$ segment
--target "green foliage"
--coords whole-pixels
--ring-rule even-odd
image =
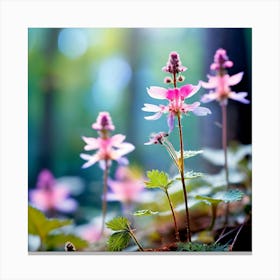
[[[161,172],[158,170],[147,171],[147,177],[151,180],[147,182],[145,182],[147,188],[166,188],[173,182],[169,180],[168,174],[164,172]]]
[[[231,189],[231,190],[223,192],[217,193],[214,197],[210,197],[206,196],[196,195],[195,198],[201,200],[206,203],[210,205],[217,205],[221,202],[229,203],[232,202],[241,200],[243,198],[244,194],[243,192],[237,189]]]
[[[149,209],[145,209],[143,210],[139,210],[133,213],[134,216],[148,216],[155,215],[159,213],[158,211],[153,211]]]
[[[184,173],[184,178],[187,179],[192,179],[197,178],[203,176],[203,173],[199,172],[189,171]],[[176,180],[181,180],[181,177],[176,177]]]
[[[128,231],[120,231],[113,233],[110,237],[107,243],[108,245],[108,249],[111,251],[120,251],[127,247],[131,238],[131,237]]]
[[[197,252],[215,251],[229,251],[228,246],[229,245],[222,245],[218,243],[216,244],[206,244],[195,242],[191,242],[185,243],[179,242],[178,245],[177,251],[187,251],[192,252],[199,251]]]
[[[183,156],[184,159],[190,158],[200,154],[204,152],[201,150],[195,151],[191,151],[191,150],[189,151],[184,151]],[[181,154],[179,150],[177,153],[176,151],[176,154],[178,158],[181,158]]]
[[[226,203],[228,203],[238,201],[242,199],[244,195],[245,194],[241,191],[237,189],[232,189],[225,192],[219,193],[221,194],[216,194],[216,197],[221,199]]]
[[[199,200],[201,200],[205,203],[209,205],[217,205],[224,200],[220,199],[217,199],[210,197],[198,195],[196,195],[195,198]]]
[[[75,245],[76,250],[80,250],[85,248],[89,245],[87,241],[84,240],[79,237],[72,234],[68,234],[60,233],[61,234],[56,234],[48,235],[46,239],[46,248],[47,250],[51,250],[55,248],[64,247],[64,244],[68,241]]]
[[[108,222],[106,224],[108,228],[114,231],[124,231],[129,230],[129,225],[130,223],[128,219],[124,217],[120,216],[121,217],[116,217]]]
[[[29,234],[38,235],[41,239],[44,242],[47,236],[50,232],[54,230],[70,224],[73,222],[70,220],[50,219],[49,219],[39,210],[29,205],[28,208],[28,232]]]

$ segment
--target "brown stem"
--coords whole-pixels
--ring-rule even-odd
[[[228,192],[229,188],[229,174],[228,170],[227,151],[227,107],[226,103],[221,105],[222,109],[222,142],[224,153],[224,159],[225,163],[224,164],[226,179],[226,189]],[[224,224],[226,225],[228,224],[229,208],[229,204],[227,204],[226,207],[225,221]]]
[[[105,224],[105,220],[107,208],[107,199],[108,183],[108,179],[109,167],[108,160],[105,160],[105,167],[103,177],[103,193],[102,210],[102,226],[100,236],[102,236],[104,232]]]
[[[176,220],[176,218],[174,210],[169,194],[167,188],[165,191],[169,204],[169,205],[171,209],[174,222],[175,232],[175,236],[177,241],[179,242],[180,240],[178,228]]]
[[[136,238],[136,237],[133,232],[133,231],[129,225],[129,229],[128,230],[130,235],[133,239],[135,243],[136,243],[139,248],[140,251],[144,251],[144,249],[141,245]]]
[[[186,224],[187,238],[187,242],[191,242],[190,222],[188,207],[187,193],[185,184],[184,173],[184,159],[183,155],[184,151],[183,142],[182,127],[179,113],[177,116],[178,120],[179,131],[180,141],[180,159],[179,163],[180,167],[180,173],[182,184],[185,202],[186,214]]]
[[[231,252],[236,241],[238,236],[244,225],[244,222],[240,227],[234,239],[232,244],[229,246],[229,249]]]

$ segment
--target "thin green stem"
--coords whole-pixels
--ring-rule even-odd
[[[103,177],[103,193],[102,210],[102,226],[100,236],[102,236],[104,232],[105,225],[105,221],[107,209],[107,199],[108,185],[108,181],[109,165],[108,160],[105,160],[105,167]]]
[[[180,239],[179,232],[176,220],[176,218],[173,205],[172,203],[167,189],[165,189],[165,191],[169,204],[170,208],[171,208],[174,224],[175,229],[175,233],[176,241],[178,241],[179,243]]]
[[[226,180],[226,189],[228,192],[229,188],[229,174],[228,169],[227,150],[227,106],[226,104],[222,104],[221,106],[222,110],[222,142],[224,153],[224,164]],[[225,225],[229,224],[228,223],[229,209],[229,204],[226,205],[225,221]]]
[[[180,140],[180,152],[181,156],[179,161],[180,169],[180,173],[182,184],[185,202],[186,214],[186,224],[187,238],[187,242],[191,242],[191,241],[190,222],[188,206],[188,200],[186,188],[185,184],[184,173],[184,158],[183,156],[184,152],[183,141],[182,128],[181,121],[179,113],[177,116],[178,120],[178,124]]]
[[[212,231],[214,227],[216,219],[217,209],[217,205],[215,204],[211,204],[212,216],[211,223],[208,229],[210,231]]]
[[[139,248],[140,251],[144,251],[144,249],[138,241],[136,237],[133,232],[133,231],[129,225],[128,228],[129,226],[128,230],[130,235],[136,244]]]

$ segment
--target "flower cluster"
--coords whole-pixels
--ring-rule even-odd
[[[149,96],[155,99],[167,100],[169,104],[165,105],[144,104],[143,111],[154,113],[153,115],[145,117],[145,119],[150,120],[155,120],[160,118],[164,114],[168,114],[167,121],[169,128],[169,133],[174,129],[174,125],[175,117],[177,116],[181,117],[183,114],[187,114],[191,112],[199,116],[203,116],[211,113],[209,109],[204,107],[200,107],[200,102],[196,102],[189,104],[185,103],[185,100],[191,97],[199,91],[200,85],[187,84],[181,87],[176,87],[176,74],[186,70],[186,67],[182,66],[180,61],[179,56],[175,51],[170,54],[169,60],[167,64],[163,69],[165,71],[174,74],[173,82],[175,87],[166,89],[161,87],[153,86],[147,89]]]
[[[205,82],[201,81],[201,86],[207,89],[213,89],[207,94],[203,95],[201,101],[205,103],[210,102],[214,100],[218,101],[222,105],[226,105],[229,99],[235,100],[240,102],[246,104],[250,103],[250,101],[244,98],[247,96],[247,92],[241,92],[237,93],[232,91],[231,90],[230,86],[233,86],[237,84],[241,81],[243,76],[243,72],[230,76],[227,73],[226,68],[229,68],[233,66],[233,62],[229,60],[225,50],[223,49],[218,49],[214,57],[214,63],[211,64],[211,70],[216,70],[216,76],[212,76],[208,75],[209,82]]]
[[[82,153],[80,154],[81,158],[87,161],[82,167],[85,168],[89,167],[97,162],[101,163],[99,164],[103,169],[105,161],[109,164],[114,160],[121,164],[127,164],[128,160],[123,156],[127,154],[135,149],[134,145],[123,141],[126,139],[125,135],[119,134],[114,135],[110,137],[109,132],[114,130],[115,128],[111,120],[111,118],[108,112],[101,112],[98,116],[96,122],[92,126],[93,129],[98,131],[100,137],[96,138],[90,137],[82,137],[82,138],[86,144],[83,150],[88,151],[97,150],[97,152],[91,155]]]
[[[30,197],[30,201],[34,206],[43,211],[46,212],[58,211],[67,213],[72,212],[77,208],[77,203],[74,199],[70,198],[70,190],[67,186],[58,184],[55,179],[52,173],[49,170],[45,169],[39,173],[36,189],[30,191],[29,195]]]

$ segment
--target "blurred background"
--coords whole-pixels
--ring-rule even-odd
[[[207,81],[207,74],[211,74],[210,68],[215,52],[218,48],[225,48],[234,65],[229,71],[230,75],[243,71],[245,73],[242,81],[232,89],[237,92],[242,91],[248,92],[248,98],[251,102],[251,54],[252,32],[250,28],[170,28],[166,29],[150,28],[89,28],[29,28],[28,33],[28,186],[30,191],[35,188],[39,173],[44,169],[50,170],[55,178],[64,178],[72,187],[72,192],[81,207],[75,214],[79,224],[85,222],[86,216],[83,209],[96,207],[100,212],[102,187],[102,171],[97,164],[87,169],[80,168],[84,162],[79,156],[85,146],[81,136],[97,137],[97,133],[91,127],[100,111],[110,111],[117,133],[126,134],[126,141],[135,145],[136,149],[128,155],[129,161],[144,173],[152,169],[157,169],[172,173],[173,166],[166,151],[160,145],[144,146],[152,132],[167,131],[166,115],[155,121],[147,121],[143,117],[149,115],[141,110],[144,103],[160,104],[148,96],[146,88],[152,86],[166,87],[163,80],[166,75],[161,69],[166,64],[170,52],[175,50],[179,53],[182,63],[189,68],[184,74],[186,83],[197,84],[199,80]],[[185,150],[199,150],[207,147],[221,149],[221,128],[216,124],[221,122],[221,111],[218,103],[213,102],[204,106],[211,109],[212,115],[206,117],[188,116],[183,119]],[[251,144],[251,104],[246,105],[230,100],[228,108],[228,142],[235,141],[242,144]],[[209,172],[210,166],[201,156],[189,160],[186,167],[196,171]],[[170,140],[178,150],[180,148],[176,127]],[[201,89],[190,101],[197,101],[208,91]],[[114,178],[115,163],[113,165],[110,174]],[[94,216],[91,209],[90,216]]]

